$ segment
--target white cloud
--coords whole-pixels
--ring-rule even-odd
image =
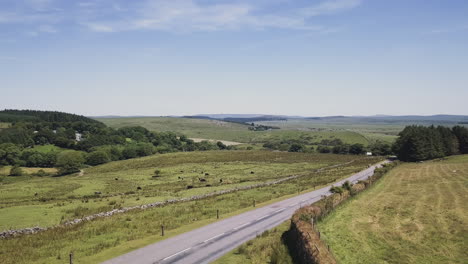
[[[314,5],[299,6],[289,0],[258,0],[254,1],[242,0],[207,1],[193,0],[146,0],[142,1],[104,0],[84,1],[71,3],[53,0],[22,0],[21,4],[11,9],[0,12],[0,24],[16,24],[27,25],[31,27],[30,32],[41,33],[56,33],[58,24],[65,23],[84,26],[94,32],[111,32],[141,30],[152,30],[176,32],[216,31],[225,30],[261,30],[271,28],[321,31],[327,29],[322,26],[313,25],[310,20],[314,17],[322,15],[327,15],[354,8],[361,4],[361,0],[326,0]]]
[[[193,0],[148,0],[142,5],[135,9],[133,14],[129,16],[115,20],[107,21],[100,21],[99,18],[87,23],[82,23],[88,26],[90,30],[101,32],[109,32],[133,30],[154,30],[177,31],[202,31],[233,30],[245,28],[257,30],[268,28],[281,28],[311,30],[319,30],[323,27],[310,25],[307,21],[311,17],[333,13],[354,8],[361,4],[361,0],[338,0],[326,1],[314,6],[308,6],[292,10],[279,10],[274,14],[263,13],[262,6],[249,3],[236,2],[238,3],[202,5]]]
[[[315,16],[331,14],[347,10],[352,9],[358,6],[362,3],[362,0],[330,0],[321,3],[317,5],[308,7],[302,9],[302,13],[306,16],[311,17]]]

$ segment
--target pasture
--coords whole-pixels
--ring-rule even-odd
[[[365,136],[353,131],[342,130],[333,131],[329,129],[311,130],[301,130],[299,126],[290,126],[268,131],[252,131],[248,130],[248,126],[241,124],[214,120],[187,118],[157,117],[146,117],[142,118],[102,118],[96,119],[111,127],[118,128],[126,126],[142,126],[152,131],[173,131],[177,133],[184,134],[190,138],[194,138],[216,140],[224,140],[228,141],[262,145],[264,143],[274,141],[299,141],[303,142],[307,145],[317,143],[325,139],[327,140],[340,139],[345,143],[352,144],[357,143],[368,145],[369,141]]]
[[[59,177],[45,177],[38,179],[29,176],[17,177],[2,177],[9,180],[0,185],[0,199],[2,203],[0,211],[0,222],[3,228],[29,226],[38,224],[44,226],[56,224],[65,219],[121,207],[147,203],[172,198],[178,198],[267,181],[297,174],[305,176],[281,184],[241,191],[208,198],[203,200],[179,203],[145,210],[137,210],[68,227],[57,228],[33,235],[0,240],[0,258],[6,263],[61,263],[70,251],[74,252],[78,263],[94,263],[110,258],[164,238],[160,236],[160,226],[164,225],[168,236],[180,233],[216,220],[216,209],[220,210],[221,217],[226,217],[250,209],[255,199],[258,206],[327,184],[365,168],[368,164],[377,162],[379,158],[370,158],[362,156],[294,153],[262,151],[212,151],[210,152],[180,153],[166,154],[110,163],[87,169],[82,176],[74,175]],[[334,164],[345,164],[341,166],[316,172],[317,168],[327,167]],[[153,178],[155,169],[160,170],[159,177]],[[199,182],[200,177],[205,177],[206,182]],[[103,192],[100,196],[93,195],[97,191]],[[37,198],[34,194],[37,190],[41,190]],[[192,189],[187,189],[188,184],[194,185]]]
[[[468,229],[468,155],[450,157],[442,161],[433,161],[421,163],[404,164],[396,168],[384,177],[371,189],[353,198],[324,219],[319,225],[323,237],[330,245],[335,256],[340,263],[467,263],[468,255],[466,248]]]
[[[340,122],[334,122],[317,120],[299,119],[289,119],[286,121],[272,121],[258,122],[258,124],[280,127],[281,129],[288,130],[317,131],[354,132],[364,136],[369,143],[378,140],[388,143],[392,143],[397,138],[397,134],[405,127],[405,124],[385,123],[364,123],[344,121]],[[361,143],[360,141],[355,143]]]

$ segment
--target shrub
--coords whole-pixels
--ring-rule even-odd
[[[10,171],[9,175],[12,176],[22,176],[23,174],[23,169],[22,171],[21,167],[17,166],[13,166],[10,170]]]
[[[344,191],[342,187],[334,186],[330,188],[330,192],[335,193],[337,193],[342,194]]]
[[[83,157],[82,153],[81,153],[77,151],[67,151],[60,153],[57,159],[57,163],[56,166],[57,166],[59,170],[59,174],[62,175],[78,172],[83,165],[85,161]]]
[[[41,169],[34,174],[36,176],[42,177],[50,175],[42,169]]]
[[[342,188],[349,191],[351,190],[352,184],[348,181],[347,181],[343,183]]]
[[[103,151],[92,151],[87,157],[86,163],[93,166],[106,163],[110,161],[111,160],[107,152]]]

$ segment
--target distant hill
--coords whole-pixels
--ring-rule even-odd
[[[250,114],[204,114],[202,115],[184,116],[184,118],[207,119],[219,120],[233,122],[243,123],[269,121],[278,121],[292,119],[301,119],[320,122],[343,123],[381,123],[424,124],[457,124],[455,123],[464,124],[468,121],[468,115],[438,115],[424,116],[416,115],[394,116],[386,115],[364,116],[335,116],[313,117],[290,116],[286,115],[272,115]]]
[[[462,115],[441,115],[421,116],[417,115],[395,116],[385,116],[380,115],[376,116],[340,116],[318,117],[308,117],[304,119],[314,121],[344,123],[383,123],[420,124],[448,124],[461,123],[468,122],[468,116]]]
[[[6,109],[0,112],[0,122],[11,122],[9,123],[17,122],[79,122],[92,123],[96,124],[98,123],[104,125],[98,121],[84,116],[73,114],[55,111],[49,111],[27,110],[12,110]]]

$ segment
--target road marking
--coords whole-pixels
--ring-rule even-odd
[[[302,200],[300,201],[303,202],[307,201],[307,199],[306,199]]]
[[[222,233],[220,234],[215,236],[208,239],[204,241],[202,242],[205,243],[216,238],[221,236],[225,234],[226,233]]]
[[[257,221],[261,220],[271,215],[266,215],[262,217],[257,219]]]
[[[274,211],[274,213],[277,213],[282,211],[286,209],[284,208]]]
[[[163,259],[163,261],[164,261],[180,254],[191,249],[191,247],[190,247],[186,249],[185,249],[174,254]]]
[[[232,230],[237,230],[245,226],[250,224],[252,222],[247,222],[249,223],[246,223],[235,228]]]

